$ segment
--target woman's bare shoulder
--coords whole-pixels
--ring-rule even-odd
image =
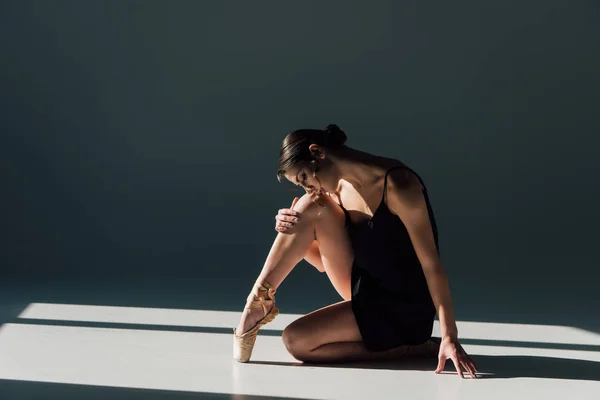
[[[396,166],[401,167],[406,167],[404,168],[394,168],[389,171],[388,178],[388,185],[399,189],[412,187],[413,186],[417,187],[421,187],[420,179],[418,177],[415,172],[413,172],[412,168],[405,164],[403,163]]]

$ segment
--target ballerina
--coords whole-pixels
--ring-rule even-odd
[[[281,146],[278,175],[305,189],[306,194],[294,200],[290,208],[280,209],[276,217],[276,236],[262,269],[248,297],[240,322],[234,330],[234,358],[241,363],[250,359],[259,328],[277,317],[279,310],[275,302],[275,291],[297,263],[304,259],[326,275],[343,300],[312,312],[291,323],[281,334],[286,348],[294,358],[303,362],[328,363],[367,360],[395,359],[399,357],[439,357],[435,373],[441,373],[448,359],[452,360],[459,376],[464,377],[463,370],[476,379],[477,366],[460,344],[446,272],[440,260],[436,222],[424,182],[416,172],[400,161],[371,154],[345,146],[347,136],[337,125],[329,125],[325,130],[311,129],[297,130],[286,136]],[[440,320],[441,338],[432,338],[432,328],[436,312]]]

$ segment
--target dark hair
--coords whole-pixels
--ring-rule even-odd
[[[286,136],[282,143],[279,160],[279,165],[277,174],[277,178],[281,183],[281,175],[294,166],[299,165],[312,163],[317,165],[318,171],[318,164],[317,157],[309,150],[309,146],[314,143],[327,149],[337,149],[345,146],[347,138],[346,134],[336,124],[330,124],[324,130],[314,129],[301,129],[294,131]]]

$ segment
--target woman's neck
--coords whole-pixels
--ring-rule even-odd
[[[350,148],[345,148],[335,156],[335,161],[338,185],[336,192],[339,193],[344,181],[350,183],[356,190],[369,185],[379,177],[382,163],[382,158],[362,151]]]

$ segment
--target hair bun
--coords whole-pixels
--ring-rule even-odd
[[[344,145],[347,139],[346,134],[338,126],[334,124],[330,124],[325,128],[325,132],[327,137],[327,143],[331,146],[336,147],[340,147]]]

